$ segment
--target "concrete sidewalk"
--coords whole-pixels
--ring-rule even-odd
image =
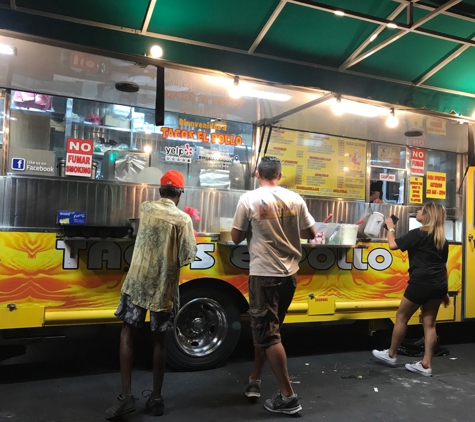
[[[289,335],[288,362],[290,375],[303,407],[300,417],[310,421],[344,422],[349,421],[448,421],[465,422],[474,421],[473,399],[475,395],[475,343],[445,345],[450,351],[450,356],[434,358],[434,377],[428,378],[408,372],[403,363],[412,362],[415,358],[399,357],[397,368],[386,367],[375,360],[363,341],[351,351],[319,351],[318,341],[299,343]],[[55,346],[54,351],[65,358],[38,363],[1,364],[0,369],[0,421],[10,422],[75,421],[88,422],[105,421],[104,412],[114,401],[120,390],[120,382],[116,361],[109,365],[101,359],[100,364],[91,360],[86,346],[76,346],[67,359],[67,352]],[[271,414],[263,408],[264,401],[278,390],[270,368],[266,368],[262,381],[262,397],[251,405],[243,393],[245,382],[252,368],[252,355],[249,342],[244,341],[242,346],[224,367],[208,371],[185,373],[167,371],[165,378],[165,413],[159,420],[174,421],[236,421],[285,420],[290,416]],[[133,392],[137,399],[137,411],[119,420],[126,421],[149,421],[158,419],[144,414],[145,399],[140,393],[151,386],[151,371],[147,364],[139,363],[133,377]]]

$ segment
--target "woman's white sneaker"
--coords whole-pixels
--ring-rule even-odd
[[[430,368],[425,368],[423,367],[421,362],[419,361],[420,362],[415,362],[411,364],[406,364],[405,366],[407,370],[427,377],[431,377],[432,375],[432,369]]]
[[[376,350],[372,351],[373,356],[379,360],[391,366],[396,366],[397,360],[397,358],[391,358],[389,355],[389,351],[388,349],[380,351]]]

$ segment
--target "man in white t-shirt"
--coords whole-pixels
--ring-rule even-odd
[[[281,341],[280,328],[295,291],[296,285],[296,275],[301,257],[301,238],[311,239],[315,237],[314,219],[309,213],[305,202],[300,195],[278,186],[282,175],[280,159],[273,157],[263,157],[259,163],[256,175],[260,183],[260,188],[246,193],[240,198],[234,218],[231,235],[234,243],[238,244],[247,237],[250,259],[249,293],[251,325],[255,349],[255,361],[254,368],[244,394],[250,398],[260,397],[260,380],[265,361],[268,360],[277,379],[280,391],[271,398],[265,401],[264,407],[271,412],[294,414],[302,409],[297,396],[293,391],[288,373],[286,353]]]

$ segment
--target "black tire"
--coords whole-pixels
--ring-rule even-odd
[[[233,351],[240,337],[241,327],[241,316],[237,305],[233,302],[232,297],[221,292],[207,288],[196,288],[188,291],[181,295],[180,300],[181,307],[174,324],[174,330],[167,333],[167,363],[174,369],[180,371],[189,371],[204,370],[221,366],[226,361]]]

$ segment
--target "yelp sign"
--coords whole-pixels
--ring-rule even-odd
[[[178,146],[174,147],[166,146],[165,149],[166,156],[165,157],[165,161],[176,162],[187,163],[191,163],[191,157],[195,149],[187,143],[183,148]]]

